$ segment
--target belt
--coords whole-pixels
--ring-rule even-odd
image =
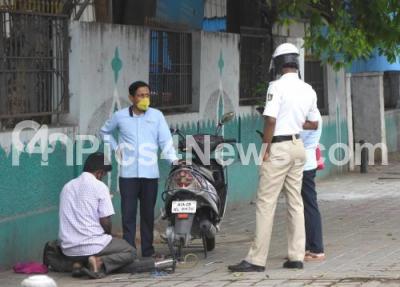
[[[294,134],[296,135],[286,135],[274,136],[272,139],[272,143],[277,143],[285,141],[291,141],[293,138],[294,136],[297,140],[298,139],[300,138],[299,134]]]

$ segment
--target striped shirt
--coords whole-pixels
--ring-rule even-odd
[[[92,174],[84,171],[79,177],[72,180],[65,185],[60,196],[59,225],[59,237],[63,253],[68,256],[84,256],[97,254],[105,248],[110,243],[112,239],[111,235],[105,234],[103,227],[100,224],[100,218],[111,216],[115,213],[108,188],[103,182],[99,180]]]

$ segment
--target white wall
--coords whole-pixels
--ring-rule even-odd
[[[128,87],[133,81],[140,80],[148,81],[149,73],[149,52],[150,32],[148,28],[144,27],[112,25],[108,24],[73,22],[70,27],[71,42],[70,65],[70,114],[63,118],[63,123],[79,126],[79,133],[97,134],[98,130],[120,103],[121,107],[128,106]],[[192,92],[194,108],[190,113],[168,115],[167,120],[170,125],[175,125],[202,120],[218,120],[219,108],[219,99],[223,98],[223,112],[235,111],[239,116],[256,112],[253,106],[239,106],[240,58],[239,44],[240,38],[238,34],[204,32],[204,31],[193,32],[193,44],[192,55],[193,88]],[[346,106],[345,99],[344,72],[337,74],[329,70],[327,74],[330,79],[328,82],[330,115],[334,120],[336,112],[336,97],[339,97],[341,117],[345,116]],[[122,65],[118,80],[115,84],[114,73],[111,64],[117,48]],[[303,41],[300,37],[287,39],[298,46],[301,50],[301,71],[304,66],[304,56]],[[222,73],[219,66],[220,58],[223,63]]]
[[[201,73],[200,96],[200,113],[203,119],[209,119],[216,120],[218,105],[218,97],[223,95],[224,103],[224,109],[226,113],[232,111],[237,112],[239,99],[239,78],[240,72],[239,36],[235,34],[221,33],[214,33],[202,32],[201,53],[201,64],[200,69]],[[219,62],[223,63],[222,73],[220,73]]]
[[[218,120],[218,115],[219,99],[223,98],[223,108],[224,112],[228,112],[232,111],[237,113],[239,110],[239,74],[240,65],[239,42],[239,35],[226,33],[194,32],[193,35],[193,99],[195,110],[191,113],[166,116],[168,121],[172,125],[188,122],[195,122],[199,120]],[[222,73],[220,73],[219,62],[223,63]]]
[[[137,80],[142,80],[148,82],[149,72],[149,29],[144,27],[128,26],[93,23],[73,22],[70,26],[71,45],[70,60],[70,114],[63,118],[63,123],[78,125],[81,133],[96,134],[101,126],[114,110],[120,105],[124,107],[128,105],[128,88],[131,83]],[[122,66],[119,72],[117,81],[115,81],[115,73],[112,66],[113,60],[116,61],[116,53],[118,53]]]
[[[98,130],[114,110],[116,105],[114,95],[118,96],[119,103],[123,107],[128,105],[128,86],[134,81],[139,80],[148,81],[149,73],[149,48],[150,36],[149,29],[144,27],[112,25],[108,24],[73,22],[70,27],[71,42],[70,63],[70,114],[61,119],[63,123],[79,126],[80,133],[97,134]],[[239,54],[239,36],[234,34],[220,33],[193,32],[193,94],[194,110],[190,113],[171,115],[166,117],[171,126],[187,122],[194,122],[204,119],[217,120],[219,97],[223,98],[225,112],[231,111],[238,112],[239,94],[239,71],[240,67]],[[118,49],[119,57],[122,62],[122,67],[117,83],[115,83],[112,61],[115,56],[116,49]],[[223,63],[222,74],[218,65],[220,58]]]
[[[12,150],[12,145],[17,145],[15,144],[21,143],[25,145],[29,143],[34,137],[38,130],[37,126],[26,124],[20,131],[16,130],[11,130],[0,132],[0,146],[8,156]],[[62,127],[47,126],[45,135],[46,133],[49,137],[54,134],[61,134],[66,135],[72,142],[75,138],[76,132],[76,127],[72,126],[60,126]],[[44,125],[39,127],[43,130],[45,129]]]
[[[326,71],[327,83],[326,87],[328,95],[328,101],[329,115],[333,117],[337,116],[337,112],[339,112],[339,117],[342,119],[347,117],[346,98],[346,90],[345,73],[343,69],[335,72],[331,66],[327,66]]]

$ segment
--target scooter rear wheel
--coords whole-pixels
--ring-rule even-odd
[[[184,244],[183,240],[180,240],[178,243],[176,253],[176,257],[179,261],[183,260],[183,255],[182,253]]]

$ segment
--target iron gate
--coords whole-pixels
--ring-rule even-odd
[[[262,101],[266,93],[266,88],[270,78],[269,79],[268,67],[272,53],[271,48],[271,40],[266,30],[241,27],[240,42],[240,104],[243,105],[255,104]]]
[[[153,95],[152,99],[154,106],[159,108],[165,112],[176,112],[187,111],[191,109],[192,101],[192,38],[190,33],[162,30],[151,30],[150,57],[150,71],[149,80]]]
[[[248,27],[241,27],[240,40],[240,105],[263,105],[265,98],[269,82],[272,80],[272,75],[270,75],[269,68],[273,50],[280,44],[286,41],[286,38],[281,36],[276,35],[270,36],[268,30],[260,28]]]
[[[13,7],[2,7],[0,11],[0,123],[3,128],[11,128],[19,121],[23,119],[33,119],[43,122],[49,123],[53,115],[59,115],[68,111],[68,55],[69,49],[68,26],[68,16],[57,13],[43,12],[28,10],[18,10]]]

